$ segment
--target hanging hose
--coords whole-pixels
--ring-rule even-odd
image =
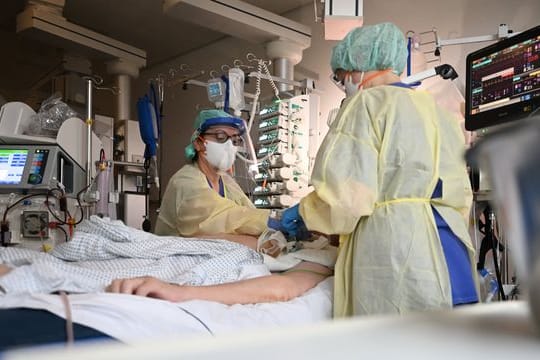
[[[489,232],[491,235],[492,254],[495,270],[496,277],[498,284],[501,300],[506,301],[507,299],[504,291],[499,264],[498,255],[498,242],[497,238],[495,234],[495,215],[492,209],[489,207],[488,217],[489,215],[489,223],[490,227]],[[486,233],[488,230],[486,228]]]
[[[255,95],[253,99],[251,112],[250,113],[250,117],[249,121],[247,125],[247,128],[248,136],[250,131],[254,120],[256,112],[257,104],[261,91],[261,82],[262,68],[263,62],[262,60],[258,60],[257,69],[256,84],[256,88]]]
[[[148,207],[149,203],[149,188],[148,183],[149,173],[150,163],[150,159],[145,159],[144,164],[145,176],[143,184],[144,182],[145,191],[144,189],[145,203],[145,214],[144,219],[142,225],[142,229],[146,232],[150,232],[151,230],[151,222],[149,218],[149,211]]]
[[[240,154],[236,156],[241,160],[251,165],[249,170],[254,175],[258,173],[258,165],[262,162],[270,157],[274,153],[270,153],[258,160],[257,158],[250,132],[256,115],[257,104],[261,93],[261,78],[264,72],[270,82],[272,88],[277,101],[281,101],[279,95],[279,91],[272,78],[268,69],[267,62],[261,59],[256,59],[257,62],[256,84],[255,95],[252,104],[249,121],[245,124],[246,128],[247,148],[249,155],[251,159],[247,158]],[[251,61],[255,60],[254,54],[247,54],[247,59]],[[250,60],[250,56],[253,58]]]

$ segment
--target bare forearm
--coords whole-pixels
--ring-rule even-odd
[[[2,276],[8,273],[12,270],[11,268],[5,265],[1,264],[0,265],[0,276]]]
[[[310,263],[301,263],[290,272],[280,275],[272,275],[224,284],[208,286],[185,286],[170,284],[151,277],[128,279],[116,279],[108,286],[107,291],[117,293],[131,294],[152,297],[177,302],[192,300],[206,300],[229,304],[245,304],[265,302],[287,301],[301,295],[331,274],[331,270],[321,265]]]
[[[301,294],[297,291],[288,290],[287,294],[283,289],[294,285],[289,278],[279,275],[268,276],[231,283],[208,286],[199,286],[179,287],[177,292],[178,298],[174,299],[176,301],[183,301],[195,299],[213,301],[230,305],[235,304],[246,304],[267,302],[286,301]]]
[[[282,274],[271,275],[262,277],[224,284],[210,286],[180,287],[177,293],[178,297],[173,301],[183,301],[195,299],[214,301],[226,304],[245,304],[269,302],[288,301],[303,294],[331,274],[330,270],[322,265],[305,263],[298,266],[290,272]]]

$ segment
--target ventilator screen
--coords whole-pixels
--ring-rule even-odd
[[[540,106],[540,25],[487,47],[481,49],[468,55],[466,62],[466,104],[465,125],[467,130],[474,130],[521,119],[529,115]]]
[[[0,149],[0,184],[11,184],[15,185],[20,184],[27,159],[28,155],[28,150]]]

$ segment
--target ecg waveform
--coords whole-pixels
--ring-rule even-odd
[[[529,99],[532,93],[540,91],[540,37],[534,41],[528,41],[477,60],[472,64],[471,77],[471,103],[472,113],[476,113],[487,109],[504,105],[509,101],[516,102]]]

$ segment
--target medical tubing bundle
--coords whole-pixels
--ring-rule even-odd
[[[9,222],[7,220],[7,216],[9,211],[18,205],[27,200],[34,197],[43,196],[45,197],[45,204],[50,214],[54,217],[56,221],[56,225],[52,222],[46,223],[47,227],[60,229],[62,231],[66,234],[66,239],[68,239],[67,234],[64,229],[57,225],[64,225],[68,224],[65,218],[64,220],[59,218],[51,208],[50,205],[49,198],[52,194],[54,198],[60,201],[60,208],[64,213],[65,217],[70,216],[66,206],[64,205],[66,200],[64,192],[60,189],[54,188],[42,193],[35,193],[23,196],[19,199],[5,208],[0,225],[0,246],[5,246],[9,245],[6,243],[5,234],[10,232],[9,226]],[[53,195],[53,191],[58,191],[61,195],[60,199]]]
[[[79,220],[75,221],[74,217],[70,219],[70,220],[74,222],[68,225],[77,225],[81,223],[84,220],[85,216],[82,203],[81,198],[80,198],[82,194],[90,189],[98,180],[102,173],[103,172],[98,172],[95,178],[92,180],[90,184],[80,190],[76,195],[76,199],[81,213],[81,217]],[[88,217],[90,216],[90,211],[87,211]]]
[[[282,101],[279,97],[279,91],[272,78],[271,77],[268,67],[265,61],[261,59],[257,59],[257,64],[256,89],[255,95],[253,99],[249,122],[245,124],[246,128],[246,134],[249,156],[250,154],[251,160],[237,153],[237,157],[243,161],[249,164],[257,166],[260,163],[270,157],[272,153],[267,154],[264,158],[258,159],[257,158],[252,139],[250,134],[251,128],[253,124],[256,112],[257,104],[261,91],[261,78],[263,70],[264,70],[266,76],[267,76],[274,91],[274,94],[278,101]],[[252,170],[258,174],[258,170],[255,166]]]
[[[483,228],[479,230],[484,236],[481,242],[479,257],[479,261],[477,264],[477,270],[481,271],[484,267],[486,254],[490,249],[492,252],[492,256],[499,293],[501,300],[507,300],[507,297],[504,291],[498,257],[498,251],[504,251],[504,246],[500,244],[495,233],[495,215],[491,207],[487,206],[484,210],[485,223],[480,223]]]
[[[142,229],[147,232],[151,232],[151,225],[149,215],[149,184],[148,180],[149,178],[150,160],[146,158],[143,165],[145,173],[144,182],[144,190],[145,208],[145,212],[144,219],[142,225]]]
[[[47,192],[45,196],[46,196],[46,202],[45,202],[47,209],[55,219],[60,225],[64,225],[68,224],[68,217],[71,218],[71,214],[69,212],[67,208],[67,201],[65,197],[65,195],[61,190],[57,189],[52,189],[48,191]],[[60,205],[60,210],[64,212],[64,218],[63,220],[58,217],[50,206],[49,197],[51,195],[52,195],[59,201]],[[53,191],[53,190],[60,191],[61,191],[61,197],[59,198],[53,195]]]
[[[250,117],[249,121],[247,125],[246,132],[248,133],[248,137],[255,117],[257,107],[257,103],[261,92],[261,79],[263,62],[262,60],[258,60],[257,72],[256,81],[256,90],[255,95],[253,99],[251,112],[250,113]]]
[[[249,119],[247,131],[249,132],[253,123],[255,117],[256,111],[256,105],[258,101],[261,91],[261,81],[262,71],[264,70],[265,74],[270,82],[271,86],[274,91],[274,95],[278,101],[282,101],[279,97],[279,91],[272,78],[267,65],[265,61],[261,59],[258,59],[257,63],[256,90],[252,105],[252,109],[250,115],[250,119]]]
[[[109,195],[111,187],[111,176],[113,164],[112,161],[103,161],[96,162],[96,170],[101,173],[97,182],[97,189],[100,195],[98,200],[96,204],[95,211],[97,215],[108,217],[109,215]]]
[[[496,277],[499,287],[499,293],[502,301],[506,301],[507,299],[506,295],[504,291],[499,264],[498,254],[497,250],[498,241],[495,235],[494,229],[495,227],[495,214],[491,211],[489,215],[491,220],[489,220],[491,224],[489,232],[492,238],[491,245],[492,243],[492,253],[495,270]]]
[[[154,179],[154,183],[157,188],[159,188],[159,172],[157,156],[157,151],[159,148],[159,142],[161,131],[161,127],[163,104],[163,92],[159,90],[157,92],[154,85],[152,82],[149,88],[149,92],[137,100],[137,109],[139,120],[139,127],[141,138],[145,144],[145,149],[144,156],[145,160],[151,159],[151,171]],[[159,82],[158,87],[160,86],[161,82]]]

